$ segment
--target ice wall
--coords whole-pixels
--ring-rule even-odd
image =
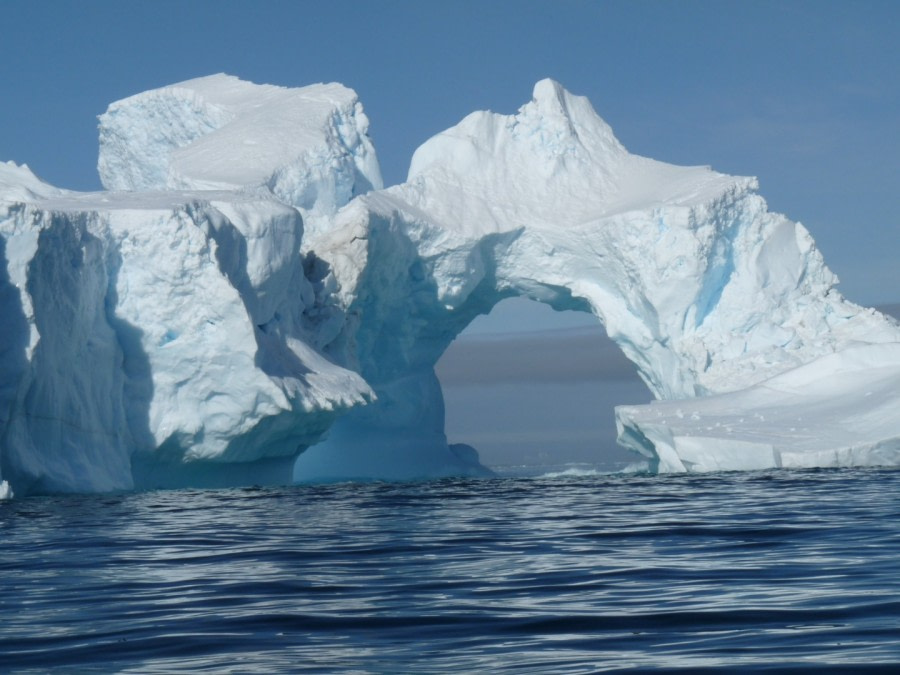
[[[304,342],[304,311],[313,294],[298,253],[303,224],[297,211],[273,199],[222,193],[159,192],[60,195],[33,203],[0,205],[0,231],[3,235],[8,279],[2,294],[5,309],[2,474],[20,492],[129,489],[135,486],[178,485],[182,467],[203,464],[207,480],[192,483],[272,482],[269,475],[280,462],[283,479],[298,451],[317,441],[340,412],[370,399],[371,390],[357,374],[329,362]]]

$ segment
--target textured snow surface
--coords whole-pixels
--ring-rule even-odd
[[[645,406],[619,406],[616,411],[620,443],[646,455],[655,471],[666,472],[768,469],[778,467],[820,467],[900,465],[900,343],[852,347],[824,357],[738,392],[680,401],[658,401]]]
[[[114,102],[100,119],[100,173],[107,193],[75,193],[48,186],[23,166],[0,163],[0,423],[1,494],[280,482],[317,480],[485,474],[472,448],[447,443],[441,390],[433,365],[469,322],[506,297],[521,296],[597,316],[661,402],[617,409],[621,443],[647,456],[658,471],[897,463],[900,328],[893,320],[844,300],[805,227],[767,209],[753,178],[727,176],[705,167],[678,167],[629,154],[586,101],[547,79],[536,84],[532,100],[512,116],[477,111],[416,150],[407,182],[384,190],[365,115],[354,92],[336,83],[289,90],[215,74]]]
[[[109,190],[221,189],[267,188],[282,202],[299,208],[307,219],[330,215],[356,195],[383,186],[376,153],[367,135],[369,122],[354,92],[340,84],[317,84],[295,89],[250,83],[228,75],[220,74],[187,81],[136,95],[114,103],[100,117],[100,148],[98,168],[103,186]]]

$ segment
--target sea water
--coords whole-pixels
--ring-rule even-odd
[[[311,485],[269,489],[182,490],[113,495],[40,497],[0,503],[0,672],[306,672],[594,672],[609,669],[757,669],[853,672],[897,669],[900,659],[900,470],[781,471],[706,475],[580,475],[571,471],[541,476],[403,483]]]

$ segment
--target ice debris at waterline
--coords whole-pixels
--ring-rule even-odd
[[[473,448],[448,444],[443,427],[443,400],[433,365],[468,323],[506,297],[519,296],[596,315],[661,402],[617,409],[620,442],[648,456],[659,471],[898,463],[900,452],[900,327],[892,319],[844,300],[805,228],[767,209],[753,178],[726,176],[705,167],[676,167],[628,153],[588,102],[547,79],[536,84],[532,100],[511,116],[476,111],[414,152],[407,182],[384,189],[366,118],[354,92],[336,83],[289,90],[215,74],[114,102],[100,119],[100,176],[108,192],[78,194],[42,183],[27,167],[0,163],[0,474],[2,494],[116,490],[158,486],[254,484],[345,478],[403,478],[485,473]]]

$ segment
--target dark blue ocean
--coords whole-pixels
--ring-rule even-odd
[[[272,489],[186,490],[98,496],[41,497],[0,503],[0,672],[258,672],[457,673],[484,672],[578,673],[611,670],[899,671],[900,665],[900,470],[783,471],[708,475],[573,475],[383,484],[311,485]]]

